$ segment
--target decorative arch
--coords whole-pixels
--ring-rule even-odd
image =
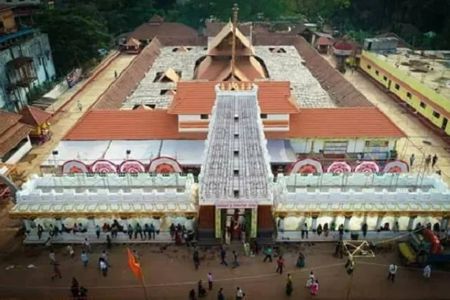
[[[152,173],[181,173],[182,169],[178,162],[174,159],[169,157],[159,157],[152,160],[151,161],[149,167],[149,172]]]
[[[343,161],[334,161],[329,167],[328,165],[327,172],[330,173],[336,173],[334,174],[342,173],[346,173],[351,172],[351,167],[347,162]]]
[[[62,172],[65,174],[84,173],[88,173],[89,171],[88,167],[82,162],[78,160],[71,160],[65,162],[62,167]]]
[[[123,162],[122,162],[119,167],[119,172],[124,173],[141,173],[145,172],[145,166],[140,162],[136,160],[127,160]]]
[[[117,172],[117,168],[116,165],[111,162],[107,160],[96,160],[91,166],[91,172],[96,173],[113,173]]]
[[[377,163],[373,161],[364,161],[355,167],[354,172],[363,173],[377,173],[381,170],[380,169]]]
[[[319,173],[323,173],[323,169],[321,164],[318,160],[308,158],[306,159],[297,160],[297,161],[291,165],[291,169],[290,173],[300,173],[304,174]]]
[[[386,173],[404,173],[409,171],[409,167],[407,163],[405,161],[399,160],[395,160],[397,161],[392,161],[387,163],[384,167],[383,172]]]

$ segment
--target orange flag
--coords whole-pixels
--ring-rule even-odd
[[[129,248],[127,248],[128,254],[128,265],[130,269],[133,273],[137,279],[142,280],[142,272],[140,264],[135,257],[132,252]]]

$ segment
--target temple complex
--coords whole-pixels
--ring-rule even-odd
[[[221,29],[203,45],[174,44],[174,34],[168,42],[158,35],[144,40],[132,35],[134,39],[147,44],[130,65],[67,134],[41,166],[43,175],[32,177],[17,194],[11,216],[23,219],[27,230],[26,243],[44,243],[49,236],[55,242],[82,242],[85,237],[104,242],[106,234],[95,237],[98,230],[108,233],[112,226],[120,230],[114,238],[119,242],[128,240],[127,228],[155,228],[158,242],[170,242],[173,225],[195,233],[199,242],[209,244],[256,239],[261,242],[284,241],[298,241],[305,222],[310,230],[316,231],[318,227],[333,230],[342,225],[347,233],[360,230],[363,223],[367,224],[371,238],[386,238],[414,228],[420,223],[447,228],[450,208],[450,191],[439,176],[410,173],[408,162],[399,159],[396,145],[405,135],[393,122],[359,93],[335,70],[331,68],[301,36],[265,32],[249,36],[238,30],[236,9],[232,21],[222,25]]]

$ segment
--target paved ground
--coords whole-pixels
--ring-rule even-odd
[[[234,299],[235,286],[240,286],[247,294],[249,299],[289,299],[284,293],[286,272],[293,274],[294,288],[292,299],[346,299],[351,285],[350,299],[450,299],[447,284],[450,277],[449,272],[434,270],[430,281],[422,278],[420,269],[400,268],[395,283],[387,282],[387,264],[397,260],[394,252],[380,253],[374,258],[358,259],[352,282],[350,277],[345,272],[344,266],[345,260],[332,257],[333,244],[324,243],[313,245],[300,246],[307,257],[306,269],[299,269],[295,267],[296,254],[300,248],[297,244],[283,248],[287,269],[283,275],[275,274],[275,263],[262,263],[263,256],[249,257],[240,257],[241,266],[235,269],[220,265],[217,249],[200,250],[201,264],[199,270],[194,269],[191,259],[191,250],[183,246],[170,246],[165,249],[155,246],[146,245],[134,246],[142,256],[141,260],[145,277],[145,284],[149,299],[186,299],[190,289],[195,288],[198,280],[206,281],[207,272],[212,272],[215,279],[214,290],[204,299],[216,299],[216,294],[219,287],[224,287],[226,299]],[[51,280],[52,269],[48,257],[48,250],[41,247],[20,248],[13,253],[2,253],[0,263],[0,299],[68,299],[70,282],[74,275],[80,283],[88,288],[90,299],[144,299],[143,288],[132,275],[127,266],[125,246],[115,246],[109,251],[111,267],[108,276],[104,277],[99,273],[96,262],[103,247],[93,248],[88,267],[84,269],[79,259],[80,248],[75,248],[77,254],[73,260],[66,254],[64,248],[56,248],[56,255],[61,264],[62,279]],[[304,285],[311,269],[320,282],[320,291],[317,297],[310,296]],[[34,264],[35,268],[26,268],[30,264]],[[12,269],[7,268],[14,265]]]
[[[408,137],[400,140],[397,145],[400,158],[408,162],[412,153],[415,153],[416,158],[415,165],[412,171],[418,173],[432,173],[439,169],[441,170],[443,179],[450,185],[450,146],[446,144],[443,140],[419,120],[405,108],[401,106],[379,87],[359,72],[348,72],[343,76],[352,84],[376,106],[383,112],[403,130]],[[432,154],[437,154],[438,158],[438,162],[433,170],[424,168],[424,155]],[[333,66],[335,65],[331,56],[324,56]]]
[[[119,75],[130,63],[136,55],[120,55],[112,61],[110,65],[100,72],[95,79],[90,82],[86,86],[59,115],[56,122],[51,125],[52,139],[44,144],[33,148],[21,162],[17,164],[17,168],[18,172],[22,172],[26,175],[39,172],[39,166],[51,152],[68,131],[81,117],[115,79],[114,72],[116,71]],[[60,97],[67,98],[66,93],[70,95],[74,91],[70,90]],[[82,109],[81,113],[78,107],[78,103],[81,103]]]

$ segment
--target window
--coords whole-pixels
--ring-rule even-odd
[[[383,76],[383,80],[386,81],[387,81],[387,77],[385,76]]]
[[[412,98],[412,94],[409,92],[407,92],[406,96],[407,94],[407,98],[411,99]]]
[[[239,133],[234,133],[234,138],[239,138]]]
[[[375,72],[376,76],[379,76],[379,71],[377,69]]]
[[[202,120],[208,120],[209,119],[209,115],[207,114],[201,114],[200,117]]]
[[[237,121],[239,120],[239,116],[240,115],[236,114],[234,116],[234,121],[238,122]]]
[[[371,65],[367,65],[367,68],[370,70],[371,69]]]
[[[260,118],[263,119],[267,119],[267,114],[260,114]]]
[[[239,190],[234,190],[233,193],[235,198],[239,198]]]
[[[234,153],[234,157],[238,157],[239,155],[239,151],[238,150],[234,150],[233,155]]]
[[[239,176],[239,170],[235,169],[233,172],[234,176]]]
[[[436,118],[440,118],[440,113],[436,112],[437,111],[433,111],[433,116]]]
[[[420,102],[420,107],[424,109],[426,108],[426,104],[424,102]]]
[[[395,89],[397,90],[401,89],[400,88],[399,84],[395,84]]]

